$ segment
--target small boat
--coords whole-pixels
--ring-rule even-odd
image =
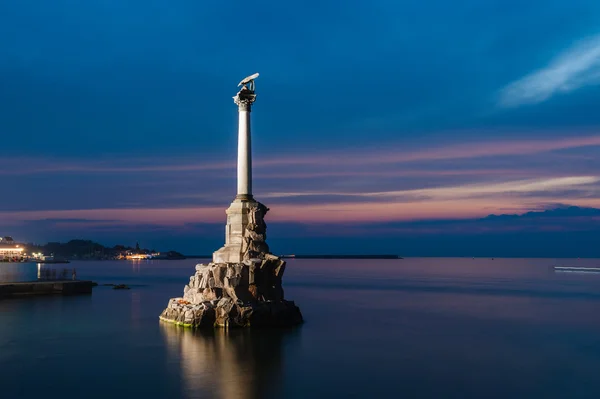
[[[60,264],[69,263],[71,262],[65,259],[59,258],[58,258],[53,255],[48,256],[44,256],[40,254],[39,254],[33,258],[34,262],[42,264]]]

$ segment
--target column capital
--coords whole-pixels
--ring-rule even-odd
[[[238,106],[238,111],[244,111],[251,112],[252,104],[252,102],[243,101],[237,102],[236,103]]]
[[[244,111],[251,112],[251,108],[256,99],[256,95],[254,91],[248,89],[244,86],[237,94],[237,95],[233,97],[234,101],[238,106],[238,111]]]

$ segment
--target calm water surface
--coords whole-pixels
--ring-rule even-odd
[[[125,262],[73,262],[79,278],[105,283],[125,283],[133,287],[126,292],[98,286],[91,296],[31,298],[0,300],[0,379],[2,398],[31,398],[50,397],[73,398],[343,398],[402,397],[439,398],[600,398],[600,274],[558,273],[548,268],[555,264],[600,267],[600,260],[498,259],[421,259],[393,260],[290,260],[284,280],[287,298],[297,301],[307,322],[293,331],[220,331],[199,333],[160,323],[158,317],[170,297],[180,296],[198,260]],[[36,277],[36,264],[22,265],[10,270],[0,263],[0,279],[19,274]]]

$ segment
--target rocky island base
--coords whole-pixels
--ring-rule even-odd
[[[282,285],[282,278],[285,268],[285,261],[271,254],[265,254],[263,259],[255,259],[245,260],[241,263],[218,263],[200,264],[196,266],[196,273],[190,277],[190,283],[184,287],[184,297],[170,299],[167,307],[160,316],[161,320],[182,326],[194,328],[215,327],[229,328],[242,327],[288,327],[300,324],[304,321],[300,310],[293,301],[285,301]]]

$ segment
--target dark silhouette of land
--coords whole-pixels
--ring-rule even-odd
[[[52,254],[56,259],[83,260],[109,260],[118,259],[127,253],[142,254],[149,254],[159,252],[153,249],[140,248],[139,243],[134,247],[122,245],[116,245],[113,247],[107,247],[94,241],[88,240],[74,239],[65,243],[55,242],[50,242],[43,245],[29,244],[25,245],[30,253],[42,252],[46,255]],[[158,259],[185,259],[186,257],[180,253],[175,251],[168,251],[166,252],[161,252]]]
[[[307,259],[402,259],[400,256],[396,255],[383,254],[367,255],[347,255],[325,254],[315,255],[309,254],[304,255],[281,255],[282,258]]]

